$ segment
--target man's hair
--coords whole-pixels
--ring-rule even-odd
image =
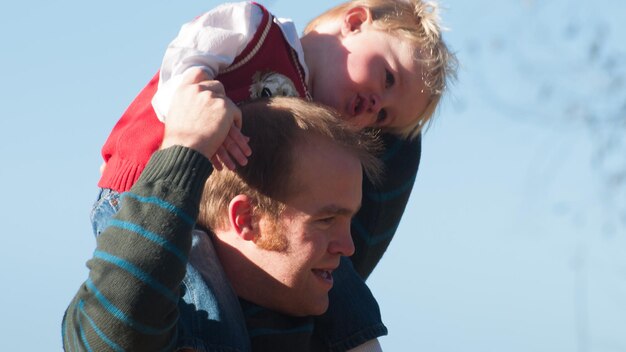
[[[429,102],[424,112],[416,118],[415,123],[402,129],[391,129],[387,132],[411,139],[416,137],[434,114],[442,95],[447,88],[449,81],[455,79],[458,62],[455,55],[447,47],[442,37],[438,5],[434,2],[419,0],[353,0],[341,4],[325,12],[311,21],[305,28],[304,33],[306,34],[314,30],[321,23],[338,19],[351,9],[360,6],[369,9],[375,28],[401,37],[415,48],[414,57],[423,65],[422,78],[426,87],[431,92]]]
[[[376,182],[381,175],[382,165],[380,161],[375,155],[381,148],[379,140],[370,133],[351,131],[335,111],[327,107],[298,98],[276,97],[275,98],[258,100],[240,106],[243,117],[242,132],[250,138],[249,145],[253,153],[248,159],[247,165],[238,167],[235,171],[225,170],[212,173],[205,186],[197,224],[208,229],[223,229],[228,223],[227,211],[230,200],[239,194],[246,194],[253,201],[254,214],[265,214],[276,220],[283,210],[285,203],[299,186],[292,176],[300,144],[314,142],[312,135],[324,138],[353,155],[359,160],[367,177]]]

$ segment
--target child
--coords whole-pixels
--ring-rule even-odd
[[[163,126],[154,116],[165,117],[171,95],[184,71],[191,66],[201,66],[224,85],[228,96],[236,102],[274,93],[306,95],[311,91],[313,99],[336,108],[357,127],[376,127],[409,140],[401,141],[388,135],[390,149],[412,153],[404,156],[396,169],[392,160],[387,161],[388,181],[372,191],[384,192],[377,196],[387,199],[390,192],[399,197],[400,206],[391,205],[395,220],[380,228],[381,224],[368,220],[374,226],[365,226],[361,231],[370,243],[384,243],[394,232],[410,191],[419,159],[419,132],[433,114],[446,85],[446,78],[454,73],[454,56],[449,53],[440,36],[436,8],[419,0],[362,0],[345,3],[321,15],[308,25],[300,42],[292,22],[275,19],[261,7],[247,3],[223,5],[185,25],[167,50],[160,73],[161,81],[156,75],[130,106],[112,132],[102,150],[106,165],[99,183],[105,194],[102,206],[106,209],[108,197],[116,201],[116,193],[128,190],[138,177],[152,152],[159,147]],[[100,215],[97,209],[93,214],[96,227],[102,227],[107,214]],[[405,191],[386,189],[389,182],[396,184]],[[402,177],[395,172],[402,173],[407,166],[416,169]],[[382,254],[381,250],[373,257],[376,263]],[[372,271],[358,269],[365,277]],[[358,248],[355,260],[365,249]],[[275,79],[262,72],[274,72]],[[393,48],[378,46],[393,43]],[[398,59],[414,59],[412,63]],[[154,100],[155,110],[149,103]]]
[[[353,221],[352,230],[357,253],[351,259],[356,271],[364,278],[369,275],[387,247],[399,222],[415,179],[420,155],[420,131],[433,114],[446,86],[446,80],[454,74],[455,58],[447,49],[440,36],[436,7],[421,0],[357,0],[344,3],[326,12],[311,22],[300,40],[291,21],[275,18],[260,5],[252,3],[225,4],[214,9],[182,27],[178,37],[168,47],[160,70],[132,103],[114,128],[102,151],[106,163],[99,185],[103,189],[91,217],[97,234],[106,224],[107,218],[115,213],[118,194],[128,190],[140,175],[150,156],[159,147],[163,133],[163,124],[157,119],[166,119],[172,95],[187,68],[199,66],[223,85],[226,95],[236,103],[261,96],[276,95],[294,95],[320,102],[337,109],[348,122],[358,128],[376,128],[382,130],[388,152],[383,156],[387,169],[387,177],[378,187],[364,180],[362,209]],[[229,154],[239,163],[245,163],[246,147],[235,125],[231,131],[233,146],[217,156],[228,167],[233,168],[234,164],[228,160]],[[349,319],[340,309],[355,297],[340,295],[341,289],[331,290],[331,306],[327,315]],[[326,336],[326,344],[351,348],[363,342],[346,341],[340,333],[336,336]],[[381,334],[381,329],[368,335],[370,339]],[[347,280],[337,280],[337,286],[347,284]],[[354,331],[346,330],[344,335],[354,335]]]

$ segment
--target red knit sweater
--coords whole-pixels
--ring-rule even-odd
[[[273,20],[273,16],[264,8],[257,4],[263,10],[263,19],[253,38],[240,55],[236,57],[232,65],[223,71],[215,78],[224,85],[227,96],[237,104],[256,97],[270,95],[296,95],[302,97],[308,97],[303,75],[303,70],[299,63],[295,52],[284,37],[281,30]],[[152,98],[157,90],[159,75],[158,72],[133,101],[114,127],[101,151],[106,165],[98,185],[102,188],[109,188],[119,192],[127,191],[136,182],[151,156],[160,146],[163,138],[164,126],[158,119],[151,103]],[[285,89],[285,85],[276,86],[277,76],[279,82],[288,82],[289,89]]]

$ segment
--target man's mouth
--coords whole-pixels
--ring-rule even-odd
[[[312,269],[312,271],[319,279],[328,284],[332,286],[333,282],[332,270],[318,269]]]

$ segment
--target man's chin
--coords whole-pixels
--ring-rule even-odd
[[[327,297],[324,304],[320,304],[320,306],[313,310],[309,315],[318,316],[323,314],[327,311],[329,306],[329,301]]]
[[[329,304],[328,295],[327,297],[300,303],[298,307],[289,308],[282,312],[288,315],[297,317],[312,316],[318,316],[324,314],[328,310]]]

